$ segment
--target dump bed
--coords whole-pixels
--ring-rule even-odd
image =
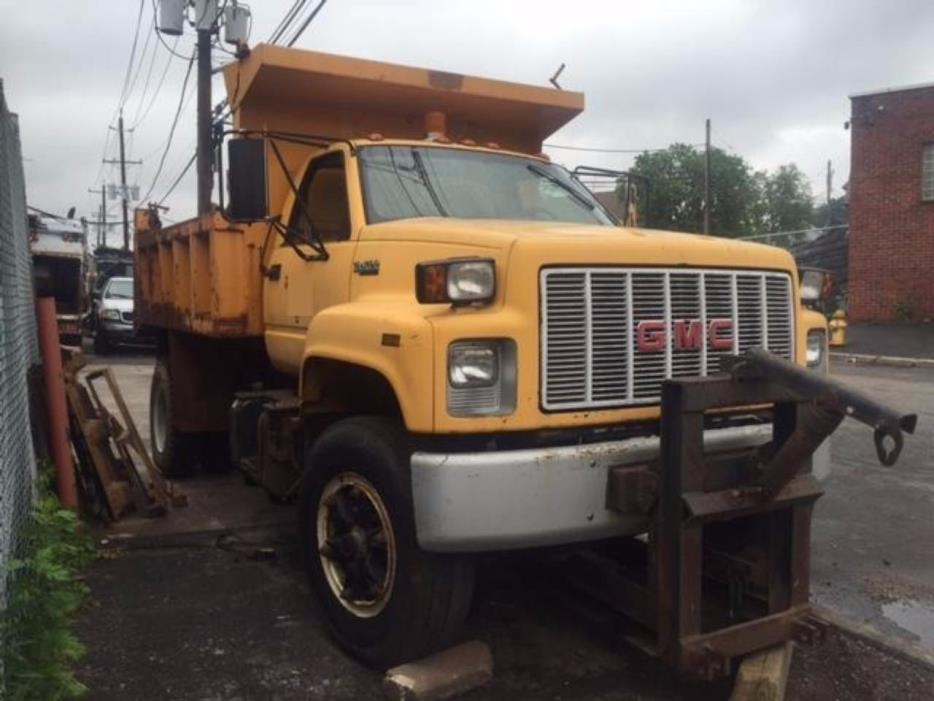
[[[444,112],[450,139],[470,139],[479,143],[494,142],[507,149],[529,153],[540,153],[543,140],[583,110],[583,96],[578,93],[260,44],[249,56],[226,67],[225,78],[236,129],[275,140],[276,134],[307,135],[333,140],[363,139],[377,132],[388,138],[423,139],[426,112]],[[259,336],[263,334],[261,255],[268,238],[276,235],[267,223],[245,225],[228,223],[220,212],[163,228],[154,213],[140,209],[136,214],[136,311],[139,325],[186,331],[217,337]],[[271,215],[281,214],[291,187],[275,156],[268,153],[268,196]],[[276,143],[292,179],[298,181],[303,166],[319,147],[284,138]]]

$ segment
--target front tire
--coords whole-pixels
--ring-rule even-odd
[[[335,637],[350,653],[381,669],[412,660],[447,646],[453,641],[468,612],[474,584],[474,562],[466,556],[440,555],[421,551],[416,540],[407,443],[403,426],[382,417],[355,417],[338,422],[326,430],[308,452],[299,505],[300,530],[308,575]]]

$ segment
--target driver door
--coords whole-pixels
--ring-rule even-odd
[[[355,239],[348,194],[348,180],[347,155],[341,150],[334,150],[313,158],[309,163],[296,197],[292,198],[286,220],[295,246],[308,257],[317,255],[308,242],[317,240],[322,242],[327,252],[327,260],[306,260],[280,236],[268,259],[266,280],[264,286],[264,311],[266,322],[266,342],[269,355],[278,367],[298,370],[302,359],[307,328],[315,314],[327,307],[348,301]]]

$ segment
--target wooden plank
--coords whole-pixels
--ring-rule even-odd
[[[784,701],[793,648],[793,643],[789,641],[781,645],[747,656],[741,663],[730,699],[730,701]]]

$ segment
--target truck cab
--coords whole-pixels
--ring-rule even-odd
[[[451,640],[470,606],[475,553],[584,543],[647,531],[648,510],[607,501],[611,471],[658,463],[661,388],[664,380],[715,374],[721,359],[757,346],[820,373],[826,371],[825,319],[804,306],[795,262],[785,250],[720,238],[622,226],[570,172],[541,154],[543,139],[583,109],[583,96],[574,93],[261,45],[227,71],[228,90],[237,106],[228,162],[229,201],[208,216],[163,229],[154,210],[137,212],[137,322],[161,339],[151,403],[154,457],[167,474],[178,475],[230,446],[230,460],[279,499],[296,499],[310,581],[341,644],[369,662],[384,666],[416,657]],[[765,444],[772,433],[767,406],[715,412],[705,419],[704,450],[716,453]]]

